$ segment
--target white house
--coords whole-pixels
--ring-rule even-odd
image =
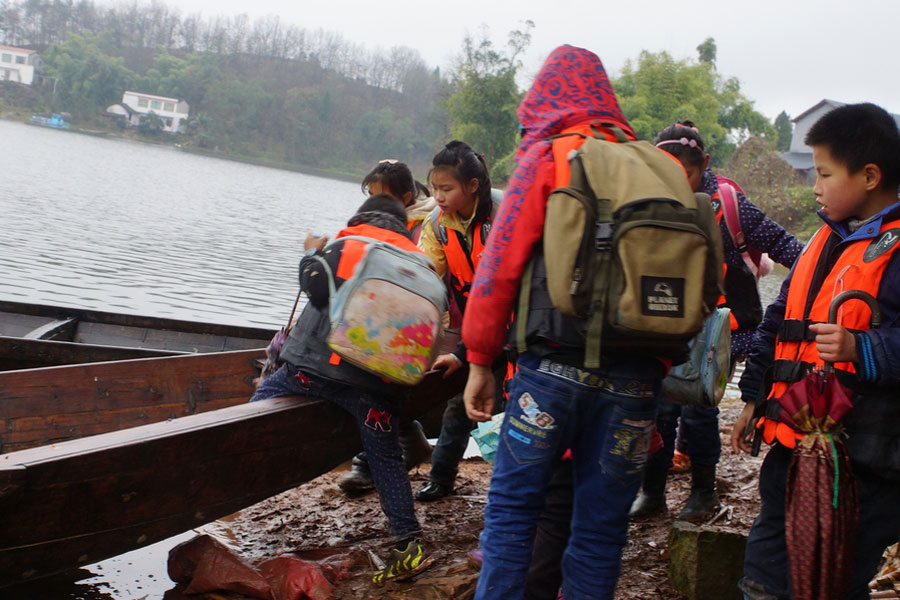
[[[141,117],[151,112],[156,114],[164,121],[164,130],[171,133],[175,133],[182,129],[183,121],[189,117],[189,104],[184,100],[131,91],[124,91],[121,103],[113,105],[107,108],[108,113],[122,117],[132,126],[139,125]]]
[[[824,99],[793,119],[794,126],[789,151],[781,154],[782,158],[796,170],[805,174],[808,182],[813,183],[816,177],[812,155],[812,148],[806,145],[804,140],[809,130],[818,119],[835,108],[845,105],[847,103]],[[894,119],[900,128],[900,115],[892,114]]]
[[[36,67],[40,67],[40,59],[34,50],[26,49],[3,45],[0,45],[0,81],[8,81],[20,83],[27,85],[32,85]]]

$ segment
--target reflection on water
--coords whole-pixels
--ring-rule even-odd
[[[169,147],[90,137],[0,120],[0,138],[4,150],[0,190],[0,299],[67,305],[100,310],[267,327],[280,326],[286,320],[297,291],[296,266],[306,231],[336,232],[364,199],[358,185],[314,176],[191,155]]]

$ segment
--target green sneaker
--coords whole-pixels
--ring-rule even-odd
[[[386,565],[382,570],[376,572],[372,579],[374,585],[382,585],[387,581],[400,581],[410,578],[423,571],[433,564],[435,557],[428,554],[418,540],[410,540],[404,550],[393,549]]]

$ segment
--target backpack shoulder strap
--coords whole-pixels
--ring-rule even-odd
[[[718,185],[727,184],[734,188],[738,192],[746,195],[745,191],[741,187],[738,183],[733,180],[722,175],[716,175]]]
[[[442,235],[442,228],[439,223],[442,212],[441,207],[436,206],[431,212],[427,218],[431,227],[436,241],[444,245],[447,243],[445,231]]]
[[[733,186],[720,180],[719,183],[719,196],[727,229],[734,244],[738,251],[743,253],[747,251],[747,246],[744,234],[741,227],[739,213],[737,193]]]

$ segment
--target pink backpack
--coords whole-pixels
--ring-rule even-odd
[[[757,280],[771,272],[774,263],[768,255],[748,246],[740,223],[737,192],[744,192],[737,183],[727,178],[716,175],[719,189],[719,196],[727,229],[734,245],[741,254],[744,261]]]

